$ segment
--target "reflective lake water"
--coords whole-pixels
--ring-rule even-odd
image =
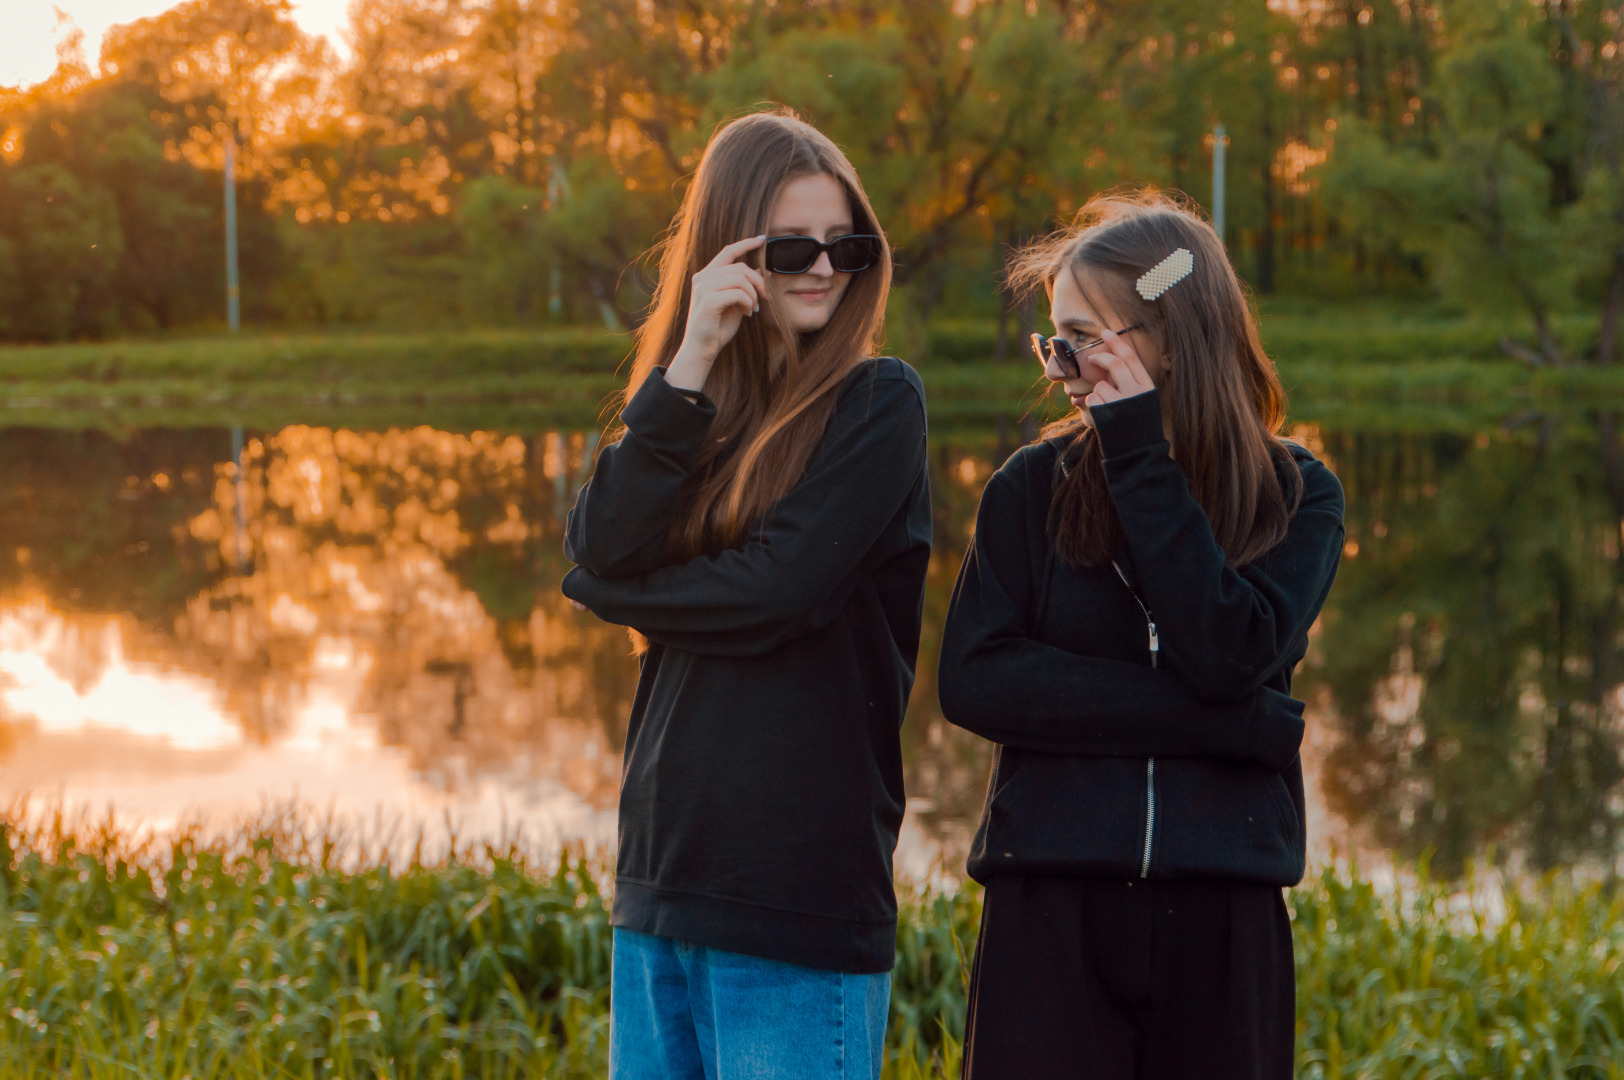
[[[214,826],[289,801],[390,836],[522,837],[535,844],[612,844],[619,765],[636,671],[624,633],[572,608],[560,597],[562,521],[593,458],[595,433],[581,430],[455,432],[436,428],[74,431],[0,427],[0,798],[164,831],[199,818]],[[1481,856],[1531,869],[1562,865],[1623,869],[1624,615],[1624,465],[1610,416],[1523,416],[1451,430],[1323,422],[1294,429],[1339,472],[1350,498],[1344,567],[1296,687],[1310,703],[1307,765],[1314,850],[1405,862],[1429,854],[1434,872],[1453,873]],[[933,679],[939,631],[982,484],[1022,437],[1017,421],[992,419],[932,432],[936,531],[919,676],[904,733],[910,799],[898,870],[909,876],[958,872],[985,788],[989,747],[941,719]]]

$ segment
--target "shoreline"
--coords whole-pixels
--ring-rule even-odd
[[[81,344],[0,346],[0,426],[113,429],[244,425],[264,430],[295,424],[377,428],[428,424],[453,430],[587,428],[607,422],[622,380],[630,338],[592,329],[397,333],[281,333]],[[1472,430],[1517,423],[1528,414],[1565,414],[1624,407],[1624,367],[1532,368],[1497,354],[1501,328],[1471,320],[1442,320],[1416,327],[1400,322],[1358,331],[1345,315],[1333,321],[1306,315],[1269,318],[1271,352],[1292,401],[1292,422],[1414,430]],[[990,353],[991,326],[953,323],[928,335],[931,351],[909,359],[925,379],[932,423],[941,428],[1051,416],[1024,353],[1001,363],[973,358]]]

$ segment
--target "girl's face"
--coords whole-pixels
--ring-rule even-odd
[[[1084,400],[1104,376],[1104,371],[1089,359],[1092,354],[1106,351],[1104,344],[1084,351],[1078,347],[1102,337],[1105,330],[1119,331],[1137,320],[1101,304],[1090,304],[1068,268],[1060,273],[1054,281],[1051,314],[1056,335],[1065,338],[1078,352],[1079,377],[1068,380],[1051,358],[1045,362],[1045,374],[1051,381],[1060,382],[1072,403],[1087,415],[1087,407]],[[1128,333],[1123,339],[1134,350],[1154,385],[1162,386],[1166,369],[1163,357],[1153,337],[1143,329]]]
[[[854,232],[850,203],[843,186],[828,174],[812,174],[794,178],[781,188],[770,211],[768,236],[810,236],[823,242]],[[784,321],[797,332],[806,333],[824,328],[841,301],[852,275],[833,271],[828,252],[822,252],[806,272],[792,275],[767,273],[767,302],[777,309]]]

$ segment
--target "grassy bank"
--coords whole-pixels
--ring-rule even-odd
[[[417,334],[296,334],[0,348],[0,422],[99,427],[241,423],[267,429],[298,422],[370,427],[427,422],[443,427],[528,429],[591,424],[618,383],[630,339],[593,330],[518,330]],[[1515,324],[1393,308],[1316,307],[1300,304],[1265,314],[1265,336],[1303,419],[1407,423],[1407,414],[1424,413],[1453,427],[1479,424],[1528,406],[1624,405],[1624,368],[1536,370],[1504,357],[1499,341],[1527,335]],[[1024,411],[1033,403],[1033,370],[1012,329],[1006,338],[1004,363],[998,363],[997,327],[981,322],[944,321],[934,325],[917,348],[895,347],[920,369],[928,383],[933,419],[950,423]],[[1579,319],[1558,328],[1579,349],[1594,328]]]
[[[223,838],[140,846],[112,832],[10,822],[0,833],[0,1071],[8,1077],[590,1077],[605,1071],[610,940],[600,866],[574,856],[539,866],[515,850],[478,849],[396,861],[346,848],[342,838],[277,817]],[[1290,893],[1298,953],[1300,1075],[1313,1078],[1457,1076],[1602,1078],[1624,1076],[1624,897],[1597,887],[1576,888],[1551,880],[1507,896],[1485,886],[1476,907],[1425,881],[1393,896],[1347,874],[1329,873]],[[954,1076],[963,1026],[965,971],[978,919],[979,895],[968,889],[909,897],[903,909],[887,1067],[888,1077]]]

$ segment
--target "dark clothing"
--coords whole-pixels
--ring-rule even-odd
[[[969,874],[984,883],[1000,875],[1085,875],[1118,879],[1223,878],[1279,886],[1299,882],[1305,866],[1304,795],[1298,751],[1303,729],[1302,704],[1289,697],[1292,671],[1307,649],[1307,633],[1329,590],[1343,546],[1342,491],[1335,477],[1304,448],[1291,448],[1303,480],[1302,499],[1283,542],[1247,567],[1231,568],[1163,435],[1158,391],[1092,408],[1111,496],[1128,539],[1117,566],[1078,569],[1055,557],[1046,529],[1059,446],[1047,441],[1019,450],[988,482],[944,631],[938,691],[945,718],[1000,744],[985,808],[969,860]],[[1153,620],[1159,649],[1153,658],[1147,624]]]
[[[655,371],[624,410],[625,438],[605,449],[569,520],[565,552],[578,566],[564,579],[563,592],[607,621],[635,628],[650,639],[630,717],[621,793],[614,926],[769,959],[859,975],[891,970],[897,918],[891,864],[905,805],[899,732],[914,674],[931,533],[923,388],[916,373],[898,359],[864,361],[842,387],[829,425],[800,482],[770,510],[742,547],[684,561],[672,555],[667,538],[715,411],[708,399],[686,400]]]
[[[971,985],[963,1077],[967,1080],[1287,1080],[1294,1074],[1294,975],[1290,922],[1278,887],[1218,880],[1142,881],[1118,879],[1001,876],[989,881]]]

